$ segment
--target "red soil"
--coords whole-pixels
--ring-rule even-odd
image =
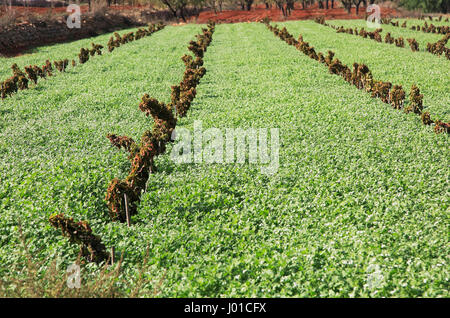
[[[365,7],[360,7],[358,17],[356,14],[356,9],[352,7],[351,14],[348,14],[344,8],[336,8],[322,9],[318,9],[317,5],[309,7],[303,11],[300,4],[295,4],[295,10],[291,11],[291,15],[287,18],[283,17],[282,12],[278,8],[266,9],[264,5],[260,5],[254,8],[250,11],[232,10],[219,12],[216,14],[212,11],[207,11],[200,13],[198,19],[192,18],[190,22],[205,23],[210,19],[219,22],[225,23],[246,22],[252,22],[259,21],[267,16],[273,21],[296,20],[301,20],[312,19],[316,17],[324,16],[328,19],[360,19],[365,17]],[[399,14],[395,9],[389,8],[382,8],[381,11],[382,16],[395,16]]]

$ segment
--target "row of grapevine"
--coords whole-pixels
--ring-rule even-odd
[[[49,219],[50,224],[54,227],[60,229],[65,237],[69,238],[70,242],[80,245],[80,250],[81,254],[87,261],[99,263],[105,261],[110,261],[111,256],[102,242],[100,236],[94,234],[87,221],[76,221],[72,218],[61,213],[52,215]],[[152,25],[148,29],[139,29],[136,33],[130,32],[121,37],[115,32],[115,37],[121,39],[117,47],[129,42],[140,39],[164,28],[164,25],[161,24],[157,25]],[[87,62],[89,58],[95,55],[102,55],[102,45],[92,43],[92,49],[81,48],[80,52],[78,56],[80,64]],[[61,61],[55,61],[54,64],[58,70],[65,70],[68,64],[68,59]],[[47,72],[52,70],[51,63],[48,61],[43,69]],[[17,66],[13,66],[15,71],[19,77],[24,75],[17,72]],[[72,61],[72,66],[76,65],[75,61]]]
[[[99,236],[94,234],[87,221],[76,222],[73,218],[67,217],[63,214],[54,214],[49,219],[50,224],[62,231],[63,236],[68,237],[71,243],[80,245],[80,251],[82,256],[86,258],[90,262],[94,262],[98,263],[109,260],[110,256],[101,240]]]
[[[386,24],[393,23],[393,18],[385,17],[380,19],[382,24]],[[432,22],[433,21],[441,22],[443,20],[444,16],[440,15],[439,17],[436,17],[435,21],[432,16],[428,16],[428,20]],[[427,17],[425,16],[420,15],[417,19],[419,20],[423,20],[425,21]],[[406,27],[406,20],[402,25],[402,27]],[[448,17],[443,21],[448,22],[449,22],[449,18]],[[398,27],[398,22],[396,24]]]
[[[80,52],[78,55],[80,65],[85,63],[89,60],[90,56],[92,57],[96,55],[94,54],[101,55],[102,55],[102,51],[100,51],[104,48],[103,46],[99,44],[91,43],[92,48],[90,49],[86,48],[82,48],[81,47]],[[75,62],[73,59],[72,64],[74,66],[76,66]]]
[[[150,97],[146,93],[142,98],[139,108],[147,116],[151,116],[155,122],[150,130],[145,131],[139,144],[129,137],[111,134],[107,136],[113,146],[124,149],[129,152],[129,159],[131,163],[131,171],[126,179],[120,180],[116,178],[112,180],[107,190],[106,199],[112,221],[126,222],[126,211],[131,215],[137,214],[137,205],[140,200],[141,193],[145,191],[147,181],[151,173],[155,173],[154,158],[165,152],[167,143],[171,141],[172,133],[175,128],[178,118],[185,116],[196,94],[196,87],[206,71],[203,66],[203,56],[212,40],[212,36],[215,28],[214,23],[210,23],[207,27],[202,29],[202,33],[196,36],[197,41],[190,41],[188,49],[196,56],[184,55],[182,59],[186,68],[182,80],[179,85],[171,86],[171,102],[167,104]]]
[[[382,29],[380,28],[372,32],[369,32],[362,28],[359,31],[355,26],[355,29],[349,28],[344,28],[343,26],[337,27],[333,25],[326,23],[324,18],[316,18],[315,21],[320,24],[335,29],[337,33],[345,33],[360,36],[364,38],[368,38],[381,43],[383,42],[381,35]],[[448,35],[441,40],[436,43],[428,43],[427,52],[429,52],[439,56],[445,53],[446,58],[450,60],[450,50],[445,47],[445,45],[448,39]],[[384,42],[388,44],[394,44],[398,47],[405,48],[405,42],[403,37],[395,38],[391,36],[389,32],[385,35]],[[413,52],[419,52],[419,43],[413,38],[408,38],[407,41],[410,47]]]
[[[29,88],[29,84],[30,80],[36,85],[39,78],[44,79],[47,77],[53,76],[53,67],[50,61],[48,59],[44,65],[40,67],[36,65],[29,65],[24,68],[25,72],[18,67],[15,62],[11,67],[13,75],[9,78],[0,83],[0,95],[1,99],[5,99],[7,97],[12,95],[20,90],[24,90]],[[64,72],[68,64],[68,59],[58,61],[54,61],[54,65],[59,72]]]
[[[391,105],[396,109],[403,109],[406,113],[413,112],[421,116],[422,122],[427,125],[434,124],[434,129],[436,133],[446,132],[450,134],[450,122],[446,123],[439,120],[432,120],[428,112],[423,112],[423,96],[420,92],[419,88],[415,85],[411,87],[408,105],[406,102],[406,94],[401,85],[394,85],[390,82],[386,82],[373,79],[372,73],[367,65],[355,63],[353,65],[353,71],[339,60],[334,58],[335,53],[329,50],[326,56],[322,52],[317,53],[314,48],[309,43],[304,41],[301,33],[297,41],[284,26],[281,30],[276,26],[271,26],[268,19],[261,20],[270,31],[290,45],[294,46],[306,55],[315,60],[324,64],[328,67],[330,73],[342,76],[347,82],[354,85],[359,89],[367,91],[374,98],[380,98],[383,102]]]
[[[450,27],[448,26],[436,26],[431,23],[430,25],[425,21],[424,25],[414,25],[409,28],[412,30],[417,31],[421,31],[427,33],[442,34],[446,34],[450,32]],[[396,22],[390,22],[391,25],[397,27],[407,28],[407,23],[406,21],[400,25],[398,21]],[[446,22],[448,22],[448,18],[447,17]]]
[[[446,45],[450,38],[450,33],[447,33],[443,38],[435,43],[428,43],[427,46],[427,51],[431,53],[439,56],[445,54],[446,58],[450,60],[450,49],[446,47]]]
[[[42,67],[34,65],[25,66],[23,72],[15,63],[11,66],[14,75],[0,83],[0,97],[3,99],[16,93],[20,90],[28,89],[30,79],[36,86],[39,79],[45,79],[48,77],[53,76],[53,66],[59,71],[64,73],[69,64],[69,60],[66,59],[58,61],[53,61],[53,65],[49,60],[48,59]],[[133,32],[126,34],[122,37],[116,33],[114,35],[120,39],[118,46],[149,35],[164,28],[163,24],[153,25],[149,26],[148,30],[142,28],[137,31],[135,36]],[[103,45],[92,43],[92,48],[81,48],[78,55],[79,63],[82,64],[86,63],[89,59],[95,55],[102,55]],[[71,60],[72,67],[76,66],[75,60]],[[109,48],[109,41],[108,43],[108,50]],[[113,50],[109,50],[110,53]]]
[[[114,36],[110,37],[110,38],[107,44],[108,48],[108,51],[111,52],[116,48],[120,47],[122,45],[142,38],[150,35],[164,28],[164,24],[160,23],[158,25],[154,24],[150,25],[148,29],[140,28],[134,34],[133,32],[127,33],[122,36],[121,36],[116,32],[115,31]]]

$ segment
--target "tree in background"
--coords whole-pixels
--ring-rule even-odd
[[[222,12],[224,0],[218,0],[219,11]]]
[[[286,11],[284,6],[285,6],[286,1],[284,0],[274,0],[276,5],[282,12],[283,16],[287,17]]]
[[[400,4],[406,8],[411,10],[414,9],[420,9],[424,11],[425,12],[439,12],[446,13],[450,12],[450,0],[400,0]]]
[[[253,5],[254,0],[245,0],[246,7],[247,11],[250,11],[251,9],[252,3]]]
[[[264,2],[266,9],[271,9],[272,7],[272,1],[268,0],[264,0]]]
[[[290,15],[292,10],[294,10],[294,8],[295,0],[286,0],[286,15],[288,16]]]
[[[223,6],[224,0],[198,0],[201,1],[199,6],[203,6],[203,4],[210,7],[214,10],[214,11],[216,15],[219,10],[221,13]]]
[[[325,8],[328,9],[329,9],[329,4],[330,0],[325,0]],[[331,8],[334,8],[334,0],[331,0]]]
[[[349,13],[351,12],[352,2],[352,0],[341,0],[341,4],[342,3],[344,7],[347,11]]]
[[[212,10],[213,8],[214,13],[217,14],[218,5],[217,0],[205,0],[205,4],[211,7]]]
[[[353,0],[353,4],[355,5],[356,9],[356,14],[357,16],[359,12],[359,8],[361,4],[362,2],[366,8],[367,6],[367,1],[365,0]]]
[[[167,6],[167,8],[171,11],[175,18],[181,18],[185,23],[186,21],[184,11],[189,3],[189,1],[187,0],[160,0],[163,5]]]
[[[318,1],[319,9],[329,9],[330,7],[330,2],[331,4],[331,8],[335,8],[334,7],[335,0],[320,0]],[[325,2],[325,6],[324,4]]]
[[[334,2],[335,0],[325,0],[325,9],[329,9],[329,5],[330,1],[331,1],[331,8],[334,8]],[[322,3],[322,7],[323,9],[323,5]],[[319,2],[324,2],[322,1],[321,1]],[[319,5],[320,7],[320,4]]]
[[[315,0],[304,0],[300,1],[302,2],[302,9],[306,9],[309,6],[313,4],[314,4]],[[318,1],[321,2],[323,1]],[[320,7],[320,2],[319,5]]]
[[[356,14],[360,13],[359,12],[359,9],[361,4],[364,4],[365,7],[367,7],[367,0],[341,0],[342,3],[344,7],[347,11],[349,13],[351,12],[351,8],[353,4],[354,5],[356,9]]]
[[[287,16],[286,17],[290,15],[292,10],[294,10],[294,6],[295,2],[300,2],[302,5],[302,9],[304,10],[308,8],[308,6],[310,6],[317,2],[318,4],[319,9],[329,9],[331,2],[331,8],[334,8],[334,5],[335,1],[333,0],[273,0],[273,1],[278,8],[282,11],[283,16]],[[272,0],[263,0],[266,6],[266,9],[269,9],[271,7],[269,4]],[[360,0],[365,3],[367,1],[365,0]],[[351,2],[353,0],[347,0]]]

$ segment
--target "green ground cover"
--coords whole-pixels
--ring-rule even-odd
[[[384,43],[384,38],[387,32],[391,33],[391,36],[395,38],[403,37],[405,42],[405,48],[410,50],[409,43],[405,40],[409,38],[414,38],[419,44],[419,49],[423,51],[426,50],[427,43],[434,43],[442,39],[443,35],[439,34],[427,33],[414,31],[407,28],[396,27],[391,25],[382,24],[380,27],[383,31],[380,33]],[[364,28],[368,31],[373,31],[374,29],[367,28],[367,22],[362,20],[328,20],[327,23],[337,26],[343,26],[346,28],[352,27],[353,28],[357,27],[359,29]]]
[[[91,43],[93,42],[103,45],[106,49],[108,40],[114,33],[107,33],[102,35],[71,42],[56,44],[49,46],[44,46],[35,48],[28,51],[19,56],[11,58],[0,58],[0,77],[1,81],[11,76],[12,76],[11,65],[16,62],[21,69],[25,66],[32,65],[36,65],[40,66],[44,65],[47,59],[53,63],[54,60],[58,60],[69,59],[69,61],[74,60],[78,63],[78,54],[81,48],[91,48]],[[130,32],[135,32],[138,28],[131,28],[131,29],[116,31],[121,35]],[[103,54],[107,54],[107,50],[105,49]],[[69,69],[72,68],[70,64]]]
[[[194,120],[201,120],[204,128],[280,128],[280,166],[276,175],[266,176],[253,164],[175,164],[167,154],[157,159],[158,173],[151,176],[132,226],[110,222],[104,198],[107,185],[113,177],[124,177],[130,169],[126,154],[111,147],[105,135],[112,132],[138,138],[151,124],[136,107],[143,92],[168,102],[172,85],[180,81],[184,67],[179,57],[187,52],[186,45],[201,30],[199,25],[170,27],[91,61],[1,102],[0,151],[0,274],[10,273],[15,264],[24,264],[24,259],[19,252],[17,224],[19,219],[35,257],[46,262],[58,258],[63,269],[76,259],[77,249],[48,224],[47,219],[53,212],[63,212],[75,218],[88,220],[107,245],[124,254],[121,276],[132,282],[137,279],[148,248],[147,282],[141,288],[151,297],[155,282],[164,276],[159,296],[200,296],[377,297],[448,296],[448,233],[450,205],[450,151],[448,135],[434,133],[431,127],[422,125],[416,115],[400,112],[356,89],[318,63],[277,38],[261,23],[217,24],[212,43],[205,55],[206,74],[197,88],[197,95],[186,118],[180,120],[176,126],[192,129]],[[318,50],[332,49],[345,63],[366,62],[378,78],[410,85],[409,72],[415,64],[419,85],[432,114],[449,117],[448,75],[436,57],[388,47],[381,49],[376,42],[334,35],[334,31],[313,22],[287,22],[288,30],[296,36],[301,32]],[[82,267],[84,277],[99,271],[97,264]]]
[[[375,79],[392,82],[393,84],[402,85],[408,94],[413,83],[417,85],[424,96],[424,105],[427,111],[444,122],[450,121],[450,95],[447,90],[450,85],[450,76],[448,70],[450,66],[450,61],[443,58],[439,58],[427,52],[414,52],[388,44],[365,39],[361,37],[338,33],[333,29],[316,23],[312,21],[295,21],[278,24],[282,26],[286,26],[289,31],[296,39],[300,33],[304,36],[304,40],[311,43],[317,51],[325,53],[330,50],[334,51],[340,60],[351,67],[354,62],[366,64],[370,69]]]

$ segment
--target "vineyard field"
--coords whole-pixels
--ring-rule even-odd
[[[336,57],[346,64],[350,66],[355,62],[365,64],[369,66],[375,78],[401,85],[408,90],[415,83],[424,95],[424,103],[430,113],[446,122],[450,121],[450,96],[448,87],[450,87],[450,78],[449,74],[450,62],[443,57],[438,57],[425,52],[412,52],[406,43],[407,49],[384,43],[380,43],[357,36],[339,33],[332,29],[320,25],[312,21],[298,21],[279,24],[286,27],[291,34],[303,34],[305,41],[311,42],[315,49],[325,53],[331,49],[336,53]],[[443,37],[440,35],[411,31],[415,34],[411,34],[404,29],[395,27],[395,36],[403,36],[406,40],[410,35],[416,38],[422,48],[429,42],[435,42]],[[366,27],[364,21],[351,23],[338,20],[330,23],[338,26],[345,25],[345,27]],[[384,39],[385,32],[383,29],[382,38]],[[386,25],[380,27],[385,30]]]
[[[148,37],[127,44],[56,75],[0,101],[0,277],[9,276],[21,277],[26,258],[20,243],[19,225],[36,260],[42,262],[42,273],[55,258],[63,270],[77,259],[79,247],[69,242],[47,221],[52,214],[61,213],[79,220],[86,220],[108,248],[114,245],[118,258],[123,254],[122,268],[119,277],[132,284],[139,281],[144,260],[146,264],[145,282],[140,288],[145,296],[152,297],[156,285],[160,284],[157,297],[449,297],[448,238],[450,203],[450,146],[448,133],[435,133],[432,126],[423,125],[418,115],[398,110],[330,73],[326,67],[274,36],[263,23],[216,24],[212,40],[203,58],[206,71],[196,89],[196,95],[186,117],[178,118],[176,126],[192,130],[196,121],[201,121],[203,128],[279,128],[279,170],[273,175],[262,174],[257,164],[176,164],[170,157],[171,146],[155,160],[157,171],[150,176],[130,226],[110,219],[104,195],[111,179],[127,177],[130,165],[126,152],[114,149],[106,137],[110,133],[131,136],[136,142],[153,123],[152,116],[145,117],[138,106],[144,93],[166,103],[170,102],[171,86],[180,82],[185,68],[180,57],[188,53],[187,45],[207,25],[168,26]],[[345,34],[311,21],[272,22],[285,28],[297,39],[300,34],[319,52],[333,50],[339,60],[350,66],[357,62],[369,66],[375,78],[402,85],[408,95],[411,85],[416,84],[424,96],[424,107],[433,117],[450,122],[450,60],[424,52],[418,52]],[[0,60],[0,80],[10,76],[12,63],[24,66],[62,58],[76,59],[79,49],[95,42],[106,46],[110,33],[95,38],[40,48],[31,54]],[[395,36],[414,36],[422,47],[439,40],[442,36],[382,25]],[[85,281],[102,271],[100,264],[89,263],[82,267]],[[361,28],[365,22],[360,20],[335,21],[330,24]],[[368,277],[375,267],[380,276],[377,287],[368,285]],[[123,285],[119,286],[127,296],[132,292]]]

